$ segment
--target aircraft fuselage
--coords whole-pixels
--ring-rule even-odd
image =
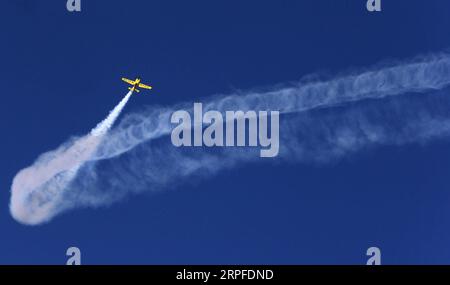
[[[141,80],[140,78],[136,78],[135,81],[135,85],[134,83],[133,89],[136,90],[139,86],[139,84]]]

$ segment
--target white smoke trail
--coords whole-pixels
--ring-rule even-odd
[[[427,93],[450,86],[450,55],[440,54],[417,60],[340,77],[325,81],[304,81],[293,87],[281,88],[267,92],[254,92],[215,97],[204,103],[204,110],[279,110],[285,117],[280,130],[282,156],[304,161],[310,160],[323,161],[369,145],[390,143],[397,144],[447,136],[449,119],[445,112],[437,112],[437,117],[433,117],[434,106],[426,108],[424,103],[411,106],[409,101],[403,102],[405,109],[415,110],[409,114],[397,108],[388,100],[390,104],[378,105],[377,111],[366,107],[373,105],[375,101],[361,102],[368,99],[379,99],[407,93]],[[16,220],[25,224],[38,224],[49,220],[59,213],[72,208],[82,206],[98,206],[111,203],[130,193],[167,187],[187,177],[201,173],[210,174],[227,167],[231,167],[241,162],[253,160],[258,157],[251,149],[221,149],[213,153],[202,150],[176,148],[171,145],[157,142],[171,132],[170,116],[174,110],[191,108],[186,103],[168,108],[154,107],[143,112],[128,115],[116,129],[109,132],[101,132],[103,140],[97,142],[94,135],[70,141],[55,151],[43,155],[30,167],[22,171],[15,177],[12,188],[11,213]],[[315,110],[348,105],[356,107],[337,115]],[[401,124],[383,123],[392,116],[396,117]],[[424,102],[429,98],[423,94],[418,98]],[[83,149],[92,144],[96,147],[88,147],[89,152]],[[365,108],[368,112],[356,112]]]
[[[318,108],[323,108],[365,99],[378,99],[388,96],[403,94],[410,92],[422,92],[442,89],[450,84],[450,55],[444,53],[429,56],[422,59],[400,64],[368,71],[357,74],[338,77],[331,80],[314,82],[302,81],[291,87],[277,89],[267,92],[254,92],[224,96],[217,96],[203,103],[204,112],[211,110],[217,110],[223,112],[227,110],[278,110],[282,113],[300,112]],[[190,109],[185,103],[180,105],[168,108],[155,108],[145,111],[143,115],[138,113],[129,115],[119,127],[97,151],[95,159],[105,159],[115,157],[132,149],[143,142],[169,134],[172,129],[170,122],[170,117],[173,111],[179,109]]]
[[[94,136],[102,136],[106,134],[110,129],[118,117],[129,100],[130,96],[132,95],[132,91],[130,91],[109,114],[106,119],[101,122],[91,131],[91,135]]]
[[[65,209],[62,199],[65,190],[77,175],[79,169],[84,163],[90,159],[106,134],[118,117],[132,94],[131,90],[110,113],[105,120],[100,123],[87,135],[70,142],[67,146],[61,147],[53,152],[49,152],[41,156],[37,161],[34,166],[24,169],[17,174],[13,182],[10,209],[12,215],[16,220],[26,224],[35,224],[43,222],[47,220],[51,217],[47,213],[57,213]]]

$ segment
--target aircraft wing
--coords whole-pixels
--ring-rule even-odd
[[[139,84],[139,88],[150,89],[152,89],[152,87],[141,83]]]
[[[135,83],[135,81],[125,78],[123,78],[121,79],[131,85],[134,85]]]

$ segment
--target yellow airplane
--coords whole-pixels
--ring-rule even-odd
[[[140,78],[136,78],[134,81],[126,78],[122,78],[123,81],[133,86],[131,87],[127,88],[133,92],[136,91],[136,92],[140,92],[140,90],[138,88],[150,89],[148,90],[152,89],[152,87],[141,83],[141,79]]]

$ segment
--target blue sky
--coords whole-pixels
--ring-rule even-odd
[[[11,182],[17,172],[34,161],[39,154],[55,148],[71,136],[83,134],[95,126],[124,95],[124,87],[119,77],[140,75],[156,87],[151,94],[133,97],[124,112],[131,112],[152,104],[169,105],[179,102],[193,102],[215,94],[268,86],[295,81],[314,72],[335,74],[376,64],[381,61],[407,59],[417,55],[446,50],[450,47],[450,4],[443,1],[383,1],[383,13],[369,14],[365,9],[365,0],[275,1],[145,1],[82,1],[82,13],[72,14],[65,10],[65,1],[8,0],[3,3],[0,15],[2,45],[0,76],[3,102],[0,106],[0,128],[3,133],[0,166],[0,201],[3,209],[0,213],[0,264],[65,264],[67,247],[76,246],[81,249],[83,264],[204,264],[215,263],[238,264],[247,263],[268,264],[366,264],[365,250],[371,246],[381,247],[383,263],[450,263],[450,218],[449,141],[441,140],[422,145],[385,146],[359,152],[325,165],[312,165],[304,163],[268,163],[244,165],[169,191],[131,197],[107,208],[74,210],[58,217],[48,224],[32,227],[20,225],[11,218],[8,208]]]

